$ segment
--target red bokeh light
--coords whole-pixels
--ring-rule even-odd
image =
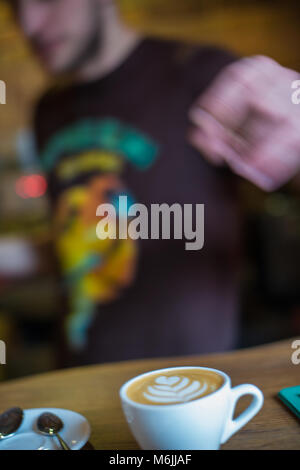
[[[29,176],[24,176],[18,179],[16,183],[16,192],[21,198],[25,199],[34,198],[38,198],[44,196],[46,192],[47,188],[47,183],[45,178],[41,175],[31,175]]]

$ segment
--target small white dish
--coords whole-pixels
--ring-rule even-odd
[[[91,429],[89,424],[85,417],[75,412],[69,410],[52,408],[43,408],[39,409],[34,409],[24,410],[24,418],[22,424],[15,435],[9,438],[0,441],[0,450],[61,450],[59,442],[56,437],[48,437],[43,435],[38,431],[36,423],[38,418],[42,413],[49,412],[58,416],[63,421],[64,425],[59,434],[72,450],[78,450],[82,449],[89,439],[91,433]]]

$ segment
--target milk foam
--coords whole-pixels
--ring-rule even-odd
[[[210,383],[204,378],[200,380],[193,380],[187,377],[181,376],[160,376],[155,379],[153,384],[147,387],[147,391],[143,392],[144,397],[149,401],[155,403],[162,403],[167,404],[178,403],[182,403],[190,401],[200,397],[208,391],[212,392],[216,390],[216,386]]]

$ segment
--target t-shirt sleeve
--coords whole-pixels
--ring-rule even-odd
[[[223,69],[237,61],[240,58],[232,52],[228,50],[210,46],[202,47],[188,47],[180,52],[178,57],[181,57],[181,62],[179,59],[178,64],[182,64],[183,84],[187,98],[188,108],[192,106],[197,100],[211,85]],[[220,175],[224,182],[232,187],[232,189],[236,186],[237,180],[236,175],[226,166],[222,167],[215,167],[215,172]],[[194,149],[192,152],[200,158],[204,158],[198,150]],[[188,119],[188,125],[191,125],[190,121]]]
[[[186,85],[191,95],[191,99],[196,99],[211,85],[214,80],[222,71],[225,68],[239,59],[239,57],[232,52],[228,50],[210,46],[198,47],[191,48],[189,53],[187,53],[185,72],[185,77]]]

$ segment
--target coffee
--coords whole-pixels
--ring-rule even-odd
[[[165,372],[155,374],[147,375],[136,380],[128,387],[127,392],[128,398],[137,403],[148,405],[167,405],[184,403],[196,400],[212,393],[217,390],[223,385],[224,381],[223,377],[215,372],[208,370],[203,370],[195,368],[187,368],[177,369],[175,370],[170,369]]]

